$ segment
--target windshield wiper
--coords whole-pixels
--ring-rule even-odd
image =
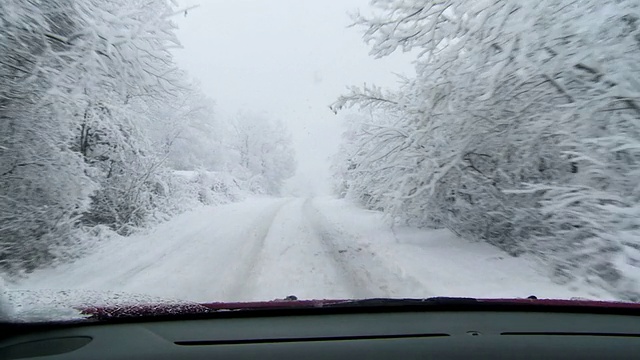
[[[375,298],[356,300],[349,300],[338,303],[328,304],[324,307],[332,308],[339,307],[409,307],[415,306],[417,307],[451,305],[474,305],[478,304],[479,300],[472,298],[448,297],[433,297],[429,298],[420,299],[410,298],[401,299],[387,298]]]

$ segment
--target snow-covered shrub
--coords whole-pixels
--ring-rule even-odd
[[[232,175],[226,172],[205,171],[203,168],[196,171],[173,171],[173,177],[181,182],[180,187],[183,191],[181,195],[174,195],[169,198],[186,203],[191,203],[190,208],[199,205],[216,205],[243,200],[246,194],[250,193],[249,189],[243,187],[241,182]]]
[[[198,191],[198,201],[205,205],[211,205],[228,203],[233,198],[229,193],[230,190],[222,179],[221,180],[215,172],[208,172],[201,170],[196,173],[195,177],[192,181],[197,185]]]
[[[215,194],[219,194],[218,196],[221,201],[218,203],[225,203],[239,201],[243,200],[247,194],[247,191],[243,190],[241,182],[228,172],[209,172],[209,176],[211,177],[211,189]]]

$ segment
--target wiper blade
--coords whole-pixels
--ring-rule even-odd
[[[324,307],[404,307],[417,306],[421,307],[439,305],[475,305],[479,303],[479,300],[472,298],[448,297],[433,297],[424,299],[408,298],[401,299],[387,298],[375,298],[356,300],[347,300],[343,302],[332,304],[328,304]]]

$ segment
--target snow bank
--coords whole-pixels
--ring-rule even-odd
[[[526,256],[512,257],[497,247],[481,242],[471,242],[460,238],[448,230],[425,230],[413,228],[390,228],[383,219],[383,215],[379,212],[364,210],[344,200],[327,199],[317,199],[314,204],[334,228],[347,235],[340,238],[345,242],[352,241],[368,252],[390,271],[416,282],[429,289],[434,296],[499,297],[524,297],[535,295],[540,298],[566,298],[581,297],[593,299],[616,299],[613,295],[599,289],[585,286],[581,288],[574,286],[568,287],[552,282],[547,271],[540,263]]]

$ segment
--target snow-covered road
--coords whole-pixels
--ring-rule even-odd
[[[122,292],[201,302],[267,300],[294,295],[301,299],[322,298],[417,297],[444,296],[505,297],[525,297],[532,294],[542,297],[579,297],[602,298],[607,296],[590,290],[565,287],[551,282],[540,265],[527,258],[514,258],[485,243],[473,243],[458,238],[446,230],[391,229],[378,213],[360,209],[342,200],[289,198],[256,198],[239,203],[203,208],[183,214],[145,234],[115,239],[101,244],[92,254],[73,263],[38,271],[10,288],[31,290],[52,289],[75,289]]]

